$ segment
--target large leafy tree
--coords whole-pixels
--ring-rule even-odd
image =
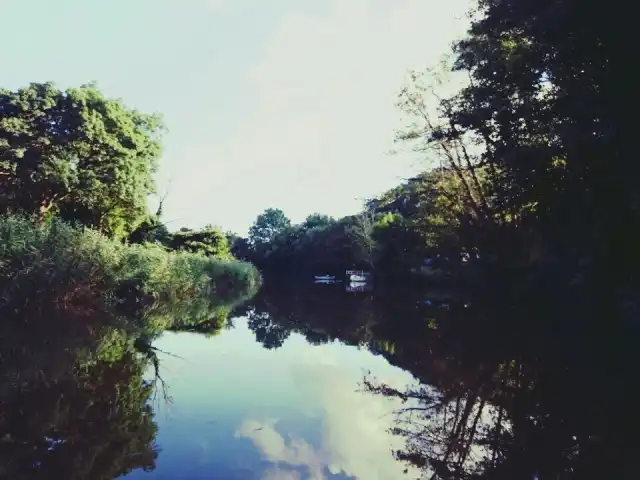
[[[323,228],[328,226],[334,223],[335,221],[333,218],[327,215],[319,213],[313,213],[308,215],[303,224],[304,229],[310,229],[318,227],[322,227]]]
[[[161,119],[156,115],[147,115],[125,106],[120,100],[106,98],[95,85],[87,85],[62,91],[50,83],[35,83],[16,91],[0,90],[0,211],[34,214],[42,219],[54,214],[111,235],[121,237],[131,231],[148,215],[147,196],[154,191],[153,175],[161,152],[160,137],[163,130]]]
[[[291,224],[290,220],[281,209],[275,208],[267,208],[263,213],[259,215],[250,229],[248,238],[251,244],[258,248],[265,245],[274,240],[276,236],[284,232]]]
[[[442,134],[449,139],[457,138],[461,132],[471,132],[484,143],[485,152],[481,161],[501,172],[497,185],[506,207],[512,212],[529,209],[529,223],[544,237],[545,248],[563,258],[582,264],[586,261],[600,270],[612,267],[619,279],[624,268],[630,274],[636,270],[632,258],[637,259],[636,241],[628,233],[638,226],[640,200],[637,193],[638,164],[628,148],[630,138],[624,104],[633,96],[626,78],[623,52],[628,45],[621,34],[615,9],[603,9],[595,3],[570,0],[480,0],[479,5],[482,15],[474,22],[467,38],[457,44],[455,69],[469,73],[471,83],[456,98],[441,104],[450,121]]]

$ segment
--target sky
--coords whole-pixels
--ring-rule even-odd
[[[3,24],[0,32],[3,54],[0,86],[14,89],[32,82],[52,81],[65,88],[95,81],[107,96],[121,97],[126,104],[147,112],[161,112],[169,129],[158,174],[159,192],[168,194],[165,203],[165,219],[171,229],[215,224],[243,235],[259,213],[269,207],[281,208],[296,223],[313,211],[338,217],[357,212],[363,200],[398,184],[421,168],[420,158],[409,155],[390,155],[394,130],[402,125],[394,99],[406,79],[407,70],[432,66],[466,30],[469,0],[171,0],[0,0]]]

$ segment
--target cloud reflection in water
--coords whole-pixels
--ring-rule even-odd
[[[403,448],[403,440],[392,435],[387,431],[391,425],[391,412],[401,405],[398,401],[358,391],[358,383],[362,378],[362,372],[348,372],[337,363],[327,358],[326,352],[319,348],[303,362],[291,367],[291,374],[310,411],[320,412],[322,427],[319,445],[315,446],[294,433],[281,434],[277,429],[278,420],[246,418],[237,429],[234,437],[249,439],[265,459],[275,466],[262,475],[263,480],[325,480],[332,477],[374,480],[396,480],[400,478],[419,478],[419,472],[410,467],[408,477],[403,474],[406,466],[393,459],[392,450]],[[394,378],[380,378],[391,384],[405,385],[413,380],[409,375],[398,370]],[[301,476],[300,469],[306,473]]]

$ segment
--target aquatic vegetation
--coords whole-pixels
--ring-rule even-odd
[[[220,306],[254,294],[260,284],[260,274],[251,264],[227,259],[222,260],[188,252],[171,252],[156,244],[129,245],[118,242],[90,229],[79,229],[57,219],[42,223],[30,218],[17,216],[2,216],[0,220],[0,309],[21,314],[59,310],[94,318],[101,312],[116,312],[134,317],[164,319],[158,327],[170,327],[168,312],[180,312],[176,316],[187,317],[195,315],[200,318]]]

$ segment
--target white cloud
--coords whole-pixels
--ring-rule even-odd
[[[249,438],[265,458],[267,460],[275,464],[282,463],[295,467],[304,467],[308,469],[310,478],[314,480],[324,480],[324,462],[320,452],[315,451],[304,439],[291,436],[287,442],[275,428],[276,421],[270,420],[261,422],[249,419],[243,422],[236,432],[235,436]],[[289,478],[297,472],[277,469],[267,470],[263,479],[276,479]]]
[[[229,198],[229,190],[235,188],[234,216],[250,221],[267,206],[280,206],[296,222],[314,210],[336,215],[351,213],[361,202],[353,198],[374,194],[397,183],[399,176],[411,174],[407,160],[386,156],[400,115],[395,106],[395,95],[403,83],[407,69],[433,65],[453,40],[464,32],[467,23],[460,18],[467,8],[468,0],[445,2],[434,0],[315,0],[294,3],[297,9],[283,16],[277,28],[266,41],[261,59],[248,70],[249,88],[245,95],[252,99],[253,109],[240,123],[220,155],[224,156],[224,184],[211,185],[206,194]]]
[[[241,129],[242,143],[237,143],[234,157],[259,159],[259,170],[265,174],[254,177],[259,182],[272,180],[280,187],[282,180],[288,181],[279,193],[266,186],[262,188],[267,197],[290,204],[296,199],[294,215],[303,215],[312,205],[322,207],[328,200],[318,198],[330,188],[338,203],[346,202],[354,205],[352,196],[379,189],[396,182],[392,175],[403,170],[393,164],[399,160],[383,155],[388,149],[399,115],[394,105],[396,93],[401,86],[408,68],[433,64],[446,49],[454,35],[461,2],[441,3],[413,0],[333,0],[326,2],[327,10],[319,15],[292,13],[285,18],[267,46],[263,59],[249,72],[260,96],[253,116]]]
[[[322,426],[320,444],[314,447],[302,438],[290,432],[286,437],[277,430],[277,420],[271,419],[261,420],[247,419],[237,428],[236,436],[250,439],[266,460],[279,467],[268,471],[263,478],[276,479],[300,478],[292,467],[304,467],[308,474],[305,480],[325,480],[327,471],[336,474],[340,473],[360,479],[396,480],[400,478],[418,478],[419,472],[410,468],[410,477],[404,477],[403,470],[407,466],[396,461],[392,455],[392,449],[402,448],[404,440],[388,433],[391,420],[390,413],[401,405],[397,401],[357,391],[357,381],[361,379],[360,375],[347,374],[341,366],[315,358],[308,358],[293,369],[292,374],[308,408],[321,412]],[[385,379],[391,383],[402,386],[412,378],[398,370],[394,378]]]

